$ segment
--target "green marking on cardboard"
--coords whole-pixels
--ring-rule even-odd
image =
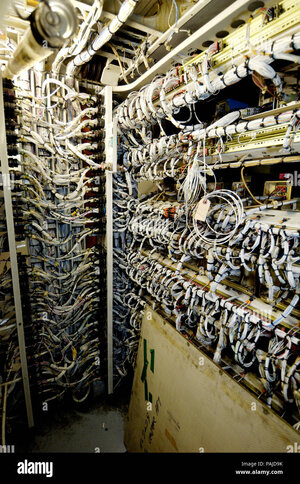
[[[147,380],[144,381],[145,397],[145,401],[148,401],[148,387]]]
[[[155,350],[153,349],[150,350],[151,357],[150,368],[153,373],[154,373],[154,364],[155,354]]]
[[[141,377],[142,382],[144,382],[146,378],[147,368],[149,363],[148,362],[147,360],[146,362],[145,360],[144,365],[142,372]]]
[[[149,392],[149,402],[152,403],[152,394],[153,393]]]

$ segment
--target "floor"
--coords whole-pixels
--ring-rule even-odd
[[[45,427],[35,436],[34,441],[30,446],[28,451],[34,453],[40,452],[43,453],[59,453],[63,452],[70,453],[78,452],[82,453],[107,452],[126,452],[123,442],[124,420],[124,415],[119,409],[111,408],[102,405],[85,414],[76,410],[64,416],[63,419],[58,419],[49,426]]]
[[[20,452],[33,453],[107,453],[125,453],[126,449],[123,442],[124,432],[124,422],[128,409],[130,393],[128,391],[120,395],[115,395],[111,398],[104,394],[100,395],[89,404],[88,408],[81,409],[71,408],[67,406],[56,408],[55,411],[43,416],[42,420],[36,424],[29,439],[17,446]]]

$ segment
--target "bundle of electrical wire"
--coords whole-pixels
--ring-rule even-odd
[[[181,86],[181,80],[177,69],[173,69],[164,76],[153,80],[152,83],[135,93],[133,101],[138,108],[130,112],[127,108],[127,100],[116,108],[121,128],[140,131],[142,125],[150,126],[158,122],[161,118],[167,119],[180,129],[192,130],[194,126],[189,126],[189,120],[178,121],[174,116],[183,107],[190,107],[196,102],[205,100],[227,87],[233,85],[254,72],[256,72],[265,79],[270,79],[273,83],[278,96],[281,96],[282,84],[280,77],[270,64],[276,59],[284,59],[299,63],[300,57],[290,53],[291,49],[296,52],[300,46],[300,34],[288,36],[267,43],[264,54],[254,55],[244,58],[239,64],[235,64],[225,72],[209,71],[208,60],[210,53],[208,48],[199,69],[201,73],[199,77],[196,67],[187,66],[187,70],[184,77],[185,85]],[[175,94],[169,96],[168,91],[177,90]]]
[[[97,97],[68,86],[62,81],[39,72],[22,84],[20,105],[28,101],[21,130],[21,162],[17,170],[20,178],[15,185],[22,190],[20,198],[32,267],[27,269],[30,281],[29,294],[36,339],[33,349],[37,375],[37,391],[42,401],[47,402],[62,398],[66,393],[70,393],[74,401],[79,403],[85,401],[91,393],[93,382],[100,379],[99,308],[104,289],[99,285],[100,266],[98,245],[91,246],[91,241],[101,233],[99,221],[103,208],[99,202],[99,195],[103,188],[100,175],[93,170],[101,166],[95,161],[98,149],[97,139],[98,117]],[[42,110],[42,118],[34,117],[33,108]],[[40,87],[34,87],[33,80]]]

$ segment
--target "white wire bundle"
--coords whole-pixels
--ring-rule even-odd
[[[294,111],[292,110],[281,113],[277,116],[273,115],[255,119],[251,121],[241,121],[236,124],[229,124],[225,127],[225,123],[218,126],[218,122],[222,122],[222,118],[213,125],[201,130],[197,129],[190,133],[190,136],[196,141],[205,137],[210,138],[215,138],[227,135],[239,134],[248,131],[256,130],[262,127],[268,127],[287,123],[293,119],[293,127],[300,115],[300,110]],[[224,117],[230,122],[230,116],[234,117],[237,112],[232,112]]]
[[[72,40],[73,44],[69,49],[69,55],[78,55],[82,51],[86,44],[92,28],[100,18],[103,10],[103,6],[104,2],[103,0],[95,0],[84,22],[82,22],[77,38]]]
[[[183,318],[185,327],[189,323],[185,316],[194,312],[199,315],[197,329],[196,338],[204,344],[216,346],[214,361],[220,363],[222,352],[226,347],[231,347],[234,353],[234,360],[246,368],[252,367],[257,358],[259,365],[259,371],[263,384],[271,394],[274,384],[286,401],[299,403],[299,370],[300,358],[298,357],[290,367],[287,363],[289,356],[295,352],[292,348],[292,338],[284,332],[274,329],[272,333],[261,331],[267,328],[267,323],[261,319],[262,315],[254,313],[247,300],[242,304],[238,305],[233,302],[237,295],[226,299],[217,293],[212,296],[211,291],[204,291],[202,286],[193,286],[192,279],[188,280],[184,278],[174,269],[167,268],[163,256],[151,253],[145,256],[135,251],[129,252],[127,258],[128,267],[126,271],[130,279],[141,287],[156,301],[162,303],[162,307],[167,314],[173,314],[176,318],[176,329],[180,332]],[[269,340],[268,352],[262,351],[259,347],[259,340],[263,337],[273,337],[274,334],[275,338]],[[180,299],[181,305],[177,304]]]
[[[102,30],[98,36],[94,39],[89,47],[85,50],[76,56],[73,60],[69,62],[67,66],[66,73],[67,77],[73,77],[76,71],[77,67],[88,62],[99,49],[110,40],[112,36],[124,23],[132,13],[135,7],[138,0],[124,0],[117,15],[113,18],[109,25]]]
[[[90,165],[91,167],[96,168],[100,168],[103,166],[100,164],[95,162],[88,156],[83,154],[79,148],[79,145],[76,146],[73,144],[67,139],[66,140],[66,147],[76,156]],[[85,143],[81,145],[82,150],[86,149],[88,145],[88,144]],[[96,144],[95,147],[97,146]]]
[[[86,119],[79,124],[70,132],[63,132],[65,133],[58,135],[60,134],[58,134],[53,137],[57,140],[64,140],[67,138],[71,138],[75,136],[76,135],[80,134],[81,130],[86,127],[89,126],[97,126],[98,122],[98,120],[96,119]]]
[[[45,95],[44,98],[47,98],[48,103],[47,110],[52,111],[58,106],[59,102],[55,103],[54,105],[50,104],[51,98],[54,95],[61,89],[67,91],[62,96],[65,101],[74,101],[76,98],[80,101],[95,101],[96,99],[95,97],[91,97],[89,93],[78,92],[67,85],[63,82],[59,80],[54,78],[49,77],[43,81],[41,91],[43,95],[46,89],[52,84],[57,85],[57,88],[53,91]],[[55,124],[60,124],[59,120],[54,119]],[[81,110],[80,112],[81,116],[82,114]],[[53,112],[52,115],[53,118]]]
[[[205,221],[200,228],[196,219],[193,216],[193,223],[194,229],[200,239],[209,244],[220,244],[228,242],[233,237],[241,223],[244,221],[244,212],[243,203],[240,197],[235,192],[225,189],[221,189],[206,194],[205,199],[209,201],[219,199],[219,204],[214,203],[208,213]],[[222,230],[215,230],[212,225],[213,218],[212,217],[212,213],[217,211],[218,208],[224,211],[229,209],[229,213],[225,218],[226,223],[222,223]],[[228,220],[233,217],[233,222]],[[227,229],[229,223],[231,228]]]
[[[182,121],[176,120],[173,115],[177,111],[174,111],[174,105],[169,105],[166,100],[166,94],[168,87],[175,87],[178,83],[178,77],[173,77],[172,75],[166,76],[160,90],[160,102],[162,109],[165,113],[165,117],[175,126],[179,129],[191,130],[193,126],[188,126],[187,123],[191,120],[192,116],[192,111],[190,112],[189,119]],[[185,94],[185,104],[188,106],[196,101],[196,96],[193,95],[191,90],[187,90]],[[203,127],[202,123],[199,123],[199,127]]]
[[[98,108],[96,107],[88,107],[83,110],[75,117],[70,121],[66,123],[61,121],[57,120],[57,124],[61,127],[63,127],[63,132],[69,131],[74,127],[72,126],[77,125],[79,120],[83,117],[92,115],[98,113]]]
[[[215,72],[208,72],[207,62],[207,58],[205,57],[202,67],[202,75],[198,82],[203,84],[200,89],[196,89],[194,92],[196,100],[200,101],[206,99],[227,87],[232,85],[251,74],[255,71],[265,78],[272,80],[277,90],[281,91],[281,79],[273,68],[269,64],[274,60],[270,57],[261,55],[258,55],[252,58],[247,59],[237,66],[235,65],[222,75],[219,75]],[[180,95],[176,96],[176,104],[177,108],[186,106],[186,93],[184,89]],[[172,107],[172,97],[169,103]],[[166,109],[164,110],[166,115],[167,115]]]
[[[294,128],[295,132],[294,130],[295,133],[299,127],[300,117],[300,110],[299,110],[295,113],[294,113],[290,120],[286,133],[285,138],[283,144],[283,151],[289,152],[291,150],[292,136],[292,132]]]
[[[60,70],[61,65],[65,58],[74,55],[79,55],[84,48],[87,42],[91,32],[91,29],[93,26],[99,19],[102,13],[104,0],[95,0],[90,10],[86,19],[82,23],[79,31],[75,39],[72,39],[72,46],[68,45],[62,48],[58,53],[52,65],[52,71],[54,74],[58,74]]]
[[[299,294],[295,294],[289,305],[281,315],[276,320],[266,325],[270,328],[275,327],[288,316],[297,305],[299,300]]]
[[[186,205],[191,205],[197,202],[199,199],[201,192],[202,191],[206,192],[206,184],[205,175],[200,166],[198,157],[195,155],[192,165],[188,169],[186,177],[184,181],[181,185],[178,191],[178,200],[184,200]]]
[[[293,36],[289,36],[273,41],[267,43],[263,54],[259,54],[252,57],[244,59],[239,65],[234,65],[228,70],[222,74],[212,70],[209,71],[208,60],[208,50],[204,57],[201,67],[201,75],[199,79],[195,66],[189,66],[185,71],[186,86],[183,86],[180,92],[167,100],[167,89],[171,84],[176,85],[176,79],[179,84],[179,78],[174,69],[169,72],[163,77],[156,81],[153,89],[152,83],[139,91],[136,103],[138,99],[146,121],[153,125],[156,116],[156,122],[163,117],[168,119],[181,129],[186,128],[188,121],[177,121],[173,115],[179,109],[185,106],[189,106],[195,102],[207,99],[221,90],[238,82],[254,72],[256,72],[266,79],[272,80],[276,90],[280,94],[282,87],[282,80],[270,64],[276,59],[283,59],[298,63],[300,62],[300,57],[290,53],[291,49],[295,51],[300,48],[300,33]],[[138,129],[137,120],[133,118],[128,122],[124,123],[124,118],[120,115],[120,125],[121,129],[128,128],[130,124],[131,129]],[[153,100],[156,95],[159,91],[160,102],[155,105]],[[122,104],[118,108],[118,114],[122,112]],[[188,78],[193,82],[189,83]]]
[[[164,77],[159,77],[153,79],[150,84],[146,88],[146,89],[142,91],[141,102],[141,106],[146,117],[146,113],[148,113],[149,119],[156,119],[164,117],[163,111],[159,106],[155,106],[153,102],[154,98],[159,96],[162,84],[164,81]]]
[[[292,36],[287,36],[279,39],[274,42],[270,40],[265,43],[264,48],[264,53],[268,55],[272,56],[273,59],[278,59],[289,60],[293,62],[299,63],[300,57],[289,53],[290,49],[296,50],[300,49],[300,33],[297,33]]]

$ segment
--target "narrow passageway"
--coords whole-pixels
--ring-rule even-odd
[[[80,407],[71,406],[66,402],[40,415],[30,433],[25,432],[11,438],[16,442],[15,449],[17,453],[41,454],[48,453],[122,453],[126,452],[124,441],[124,424],[128,411],[131,387],[130,382],[113,395],[107,395],[103,387],[97,396],[89,403]]]

